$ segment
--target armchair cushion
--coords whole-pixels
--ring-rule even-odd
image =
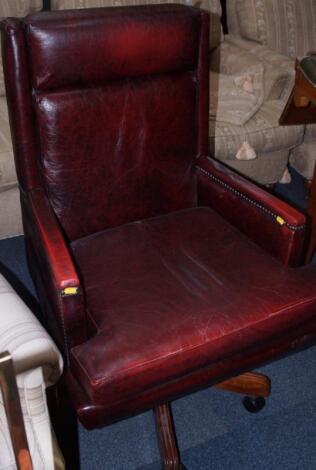
[[[291,88],[294,77],[294,62],[286,56],[280,54],[260,44],[230,35],[226,35],[225,40],[212,54],[210,60],[210,65],[212,70],[221,72],[227,74],[235,74],[248,71],[251,67],[260,65],[264,67],[263,77],[264,91],[264,100],[268,100],[281,99],[286,100],[287,96],[283,97],[285,87]]]
[[[236,352],[262,344],[273,334],[278,335],[313,317],[316,304],[313,270],[289,270],[269,256],[211,209],[200,207],[177,212],[133,223],[77,240],[71,246],[82,276],[86,293],[91,337],[84,343],[73,348],[71,352],[72,370],[92,401],[110,410],[112,405],[125,402],[142,393],[223,359],[233,357]]]
[[[259,64],[249,67],[247,71],[242,71],[233,75],[223,74],[210,71],[210,115],[218,121],[227,122],[238,125],[244,125],[258,110],[262,105],[264,96],[263,77],[264,70],[262,64]]]

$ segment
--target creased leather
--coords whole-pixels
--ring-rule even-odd
[[[177,5],[171,6],[161,5],[157,7],[153,16],[149,7],[122,8],[88,9],[79,11],[51,12],[38,15],[33,14],[25,21],[28,32],[27,36],[32,66],[32,83],[34,88],[41,91],[69,87],[82,87],[101,84],[105,81],[127,77],[143,76],[148,74],[175,73],[195,69],[197,61],[197,50],[199,43],[200,14],[196,11],[185,11]],[[85,22],[85,28],[80,30],[80,34],[73,35],[73,28],[80,29],[83,17]],[[165,10],[172,11],[172,15],[164,15]],[[104,18],[110,18],[109,22],[103,22]],[[56,28],[59,18],[62,20]]]
[[[208,89],[208,19],[206,13],[191,8],[167,6],[65,12],[31,16],[14,30],[19,38],[15,62],[5,60],[6,77],[16,77],[18,68],[22,85],[7,79],[10,92],[9,109],[22,121],[24,106],[31,98],[36,120],[29,120],[30,142],[35,135],[36,152],[29,148],[14,120],[10,123],[15,142],[22,136],[21,150],[15,149],[22,191],[22,206],[29,264],[47,324],[67,358],[69,386],[73,403],[83,424],[91,429],[228,377],[315,338],[316,273],[314,268],[289,269],[255,243],[261,244],[286,264],[296,264],[301,246],[305,220],[303,216],[239,178],[202,158],[198,159],[198,165],[221,181],[221,191],[195,166],[196,158],[207,153]],[[104,63],[100,60],[100,30],[109,38],[113,26],[115,42]],[[8,58],[12,50],[11,29],[3,28],[5,54]],[[61,288],[79,287],[77,296],[61,297]],[[56,45],[61,44],[62,30],[67,38],[61,49],[62,62],[56,56]],[[161,32],[169,31],[174,24],[171,49]],[[277,217],[280,226],[278,234],[271,228]],[[153,48],[154,61],[148,60],[149,43]],[[118,50],[124,39],[129,43],[124,51]],[[267,243],[270,230],[272,235],[273,249]],[[260,227],[255,231],[253,218]],[[27,48],[29,63],[23,54]]]
[[[44,182],[50,197],[50,202],[68,238],[72,240],[101,230],[136,220],[187,207],[195,202],[195,184],[192,173],[196,146],[196,134],[192,119],[196,104],[196,85],[193,74],[188,73],[145,77],[133,80],[127,79],[108,83],[101,87],[82,90],[74,90],[69,94],[62,92],[37,95],[36,99]],[[81,212],[82,206],[88,208],[84,218]]]
[[[93,322],[96,332],[88,341],[72,350],[72,369],[95,403],[115,402],[181,376],[238,352],[241,346],[248,348],[265,341],[273,334],[288,330],[313,317],[316,304],[315,269],[297,271],[287,269],[246,238],[213,210],[206,208],[193,208],[146,220],[129,224],[75,241],[71,246],[83,279],[89,308],[89,321]]]

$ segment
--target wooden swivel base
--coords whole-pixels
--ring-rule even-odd
[[[154,408],[154,412],[157,432],[162,463],[163,470],[184,470],[184,466],[181,463],[179,451],[177,443],[176,434],[173,421],[171,408],[169,402]],[[245,407],[251,412],[260,411],[264,404],[264,398],[267,398],[270,394],[271,387],[270,380],[267,376],[258,373],[248,372],[238,376],[234,377],[218,384],[214,387],[224,390],[242,394],[247,396],[244,402]]]

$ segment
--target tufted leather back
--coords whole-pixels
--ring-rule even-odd
[[[51,204],[68,238],[73,240],[104,229],[194,205],[196,201],[195,182],[193,176],[193,164],[195,157],[207,151],[207,14],[194,9],[177,5],[164,5],[152,7],[114,8],[36,14],[25,19],[22,34],[18,23],[10,27],[23,36],[18,45],[19,50],[28,49],[28,64],[20,57],[20,71],[24,69],[24,105],[30,109],[31,92],[34,126],[27,135],[28,144],[31,140],[35,146],[28,153],[15,149],[21,185],[26,189],[33,189],[43,184]],[[5,46],[9,76],[11,68],[10,47]],[[16,84],[10,81],[11,99],[17,96]],[[13,134],[19,124],[19,117],[14,113]]]

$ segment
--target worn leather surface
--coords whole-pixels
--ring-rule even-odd
[[[198,181],[198,196],[199,204],[211,207],[224,216],[227,220],[283,263],[290,266],[297,266],[302,262],[307,233],[306,220],[304,214],[244,178],[214,159],[208,158],[199,158],[196,164],[196,169]]]
[[[169,6],[161,5],[155,7],[155,15],[149,7],[89,9],[76,11],[52,12],[30,16],[26,21],[28,32],[27,38],[30,49],[30,58],[32,65],[31,75],[33,87],[38,90],[54,90],[73,86],[80,87],[103,85],[105,80],[142,76],[148,74],[180,72],[195,69],[198,56],[200,16],[198,11],[186,10],[178,5]],[[73,35],[74,29],[81,33]],[[165,15],[164,10],[173,13]],[[83,20],[85,27],[81,28]]]
[[[99,427],[112,423],[127,416],[133,415],[158,405],[180,397],[189,393],[215,384],[240,373],[255,369],[265,363],[279,358],[286,353],[291,353],[297,350],[315,343],[316,337],[316,320],[304,323],[290,331],[271,336],[268,342],[263,344],[258,343],[250,350],[246,348],[233,355],[187,374],[168,382],[163,382],[152,388],[143,391],[139,394],[121,401],[99,404],[89,398],[69,368],[67,376],[67,385],[79,418],[82,424],[88,429]]]
[[[196,158],[208,154],[208,16],[198,10],[177,6],[155,6],[120,10],[89,10],[29,16],[25,23],[11,20],[2,25],[5,69],[15,155],[22,194],[23,219],[30,269],[37,288],[46,323],[66,358],[72,399],[82,423],[91,429],[220,380],[294,348],[314,335],[313,314],[316,298],[316,273],[313,268],[289,269],[285,264],[296,263],[301,244],[301,237],[289,235],[282,225],[282,236],[271,228],[271,220],[258,206],[278,210],[289,226],[304,226],[304,219],[286,205],[278,205],[274,198],[219,167],[212,168],[200,157],[198,165],[224,182],[220,190],[195,166]],[[278,257],[282,264],[244,235],[249,233],[251,238]],[[74,295],[62,296],[64,287],[78,287]],[[255,216],[261,230],[256,230],[251,222]],[[164,37],[172,29],[172,42]],[[270,235],[275,248],[271,250],[268,241]],[[100,48],[107,52],[103,58]]]
[[[82,342],[86,339],[86,317],[84,299],[84,294],[81,287],[79,277],[57,220],[43,191],[39,189],[27,193],[21,192],[21,201],[23,222],[28,254],[29,267],[36,286],[47,327],[67,359],[69,348]],[[74,287],[78,289],[77,295],[63,296],[64,288]]]
[[[46,187],[50,195],[50,201],[68,238],[72,240],[100,230],[150,216],[190,206],[195,202],[195,185],[192,172],[196,146],[196,131],[193,119],[196,100],[194,77],[191,73],[181,73],[121,81],[107,84],[100,88],[73,90],[71,94],[55,92],[45,96],[37,95],[37,113],[41,139],[43,174]],[[83,218],[81,210],[84,206],[88,209]],[[125,124],[130,120],[130,125]]]
[[[82,277],[88,305],[88,321],[95,333],[84,343],[71,350],[71,369],[95,403],[115,402],[136,395],[163,382],[167,382],[233,354],[244,348],[250,348],[267,340],[271,336],[290,329],[313,317],[316,305],[315,268],[290,270],[280,264],[240,233],[215,212],[207,208],[195,208],[129,224],[75,241],[71,246]]]

